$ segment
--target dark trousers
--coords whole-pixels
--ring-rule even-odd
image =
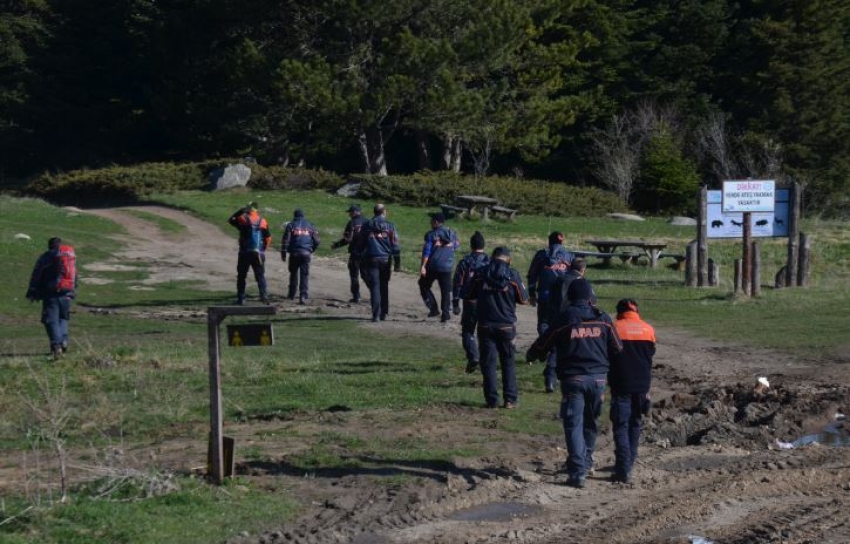
[[[476,338],[476,328],[478,320],[477,315],[477,302],[470,300],[464,300],[461,317],[461,327],[462,345],[466,355],[468,363],[476,363],[480,362],[478,342]]]
[[[483,378],[483,386],[485,401],[488,407],[496,407],[499,403],[499,393],[497,371],[497,361],[501,364],[502,394],[505,402],[516,404],[518,399],[518,389],[516,375],[514,340],[516,336],[516,327],[511,324],[478,324],[478,331],[481,353],[481,367]]]
[[[297,291],[300,298],[304,299],[308,298],[309,290],[309,274],[311,259],[311,254],[307,253],[294,253],[289,255],[288,265],[289,277],[288,296],[290,299],[294,298]]]
[[[547,356],[546,363],[543,370],[544,382],[544,386],[553,388],[557,385],[556,362],[556,348],[553,347]],[[550,315],[547,307],[548,301],[539,301],[537,307],[537,330],[539,337],[546,333],[550,326]]]
[[[606,383],[606,375],[577,375],[563,377],[561,381],[562,400],[560,413],[562,421],[568,453],[567,464],[567,471],[570,478],[584,477],[593,466],[593,456],[598,430],[598,421],[602,407],[602,397]]]
[[[443,320],[449,320],[451,313],[452,281],[452,271],[442,272],[434,270],[426,269],[426,274],[420,277],[418,282],[422,299],[429,310],[434,313],[438,310],[436,298],[431,289],[434,282],[438,282],[441,296],[439,309]]]
[[[60,296],[56,295],[43,299],[42,304],[42,313],[41,320],[45,327],[50,343],[51,349],[58,347],[67,347],[68,343],[68,328],[70,316],[71,299],[67,296]]]
[[[265,297],[267,293],[267,285],[264,273],[265,255],[266,254],[254,251],[239,252],[237,264],[237,297],[244,298],[245,294],[247,273],[249,269],[252,269],[259,288],[260,296]]]
[[[612,394],[610,412],[615,448],[615,475],[622,478],[629,476],[638,455],[638,448],[642,426],[642,416],[647,411],[649,402],[645,393],[627,394]]]
[[[360,301],[360,258],[351,253],[348,263],[348,267],[350,278],[350,288],[353,301]]]
[[[389,291],[388,287],[391,275],[391,264],[389,259],[365,259],[361,261],[361,274],[366,285],[370,293],[370,301],[373,320],[381,319],[385,319],[388,313],[389,301]]]

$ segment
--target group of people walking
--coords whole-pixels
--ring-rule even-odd
[[[429,316],[445,322],[459,314],[467,374],[481,370],[485,407],[495,408],[516,409],[519,399],[516,371],[516,305],[536,305],[538,337],[526,352],[527,362],[545,361],[543,374],[546,393],[561,389],[560,412],[568,454],[566,466],[569,485],[582,488],[593,465],[593,457],[606,384],[611,390],[610,416],[615,444],[614,482],[629,482],[638,451],[643,416],[649,412],[652,361],[656,343],[654,328],[640,318],[638,302],[629,298],[618,301],[615,320],[597,306],[596,294],[585,276],[586,263],[563,247],[564,235],[556,231],[549,235],[547,247],[536,252],[529,267],[526,287],[518,271],[511,266],[511,251],[503,245],[486,254],[484,236],[477,230],[470,239],[470,252],[455,264],[455,255],[460,246],[456,232],[446,227],[443,214],[434,214],[422,245],[418,286]],[[369,291],[372,322],[384,321],[389,313],[389,283],[392,272],[399,272],[401,249],[397,229],[388,219],[385,205],[375,204],[373,218],[365,220],[358,205],[348,207],[349,219],[341,238],[332,244],[333,248],[348,246],[351,302],[361,302],[359,279],[363,279]],[[26,296],[30,301],[42,300],[42,318],[55,360],[68,349],[68,321],[77,283],[75,250],[58,238],[50,238],[47,251],[38,258],[31,276]],[[245,304],[247,271],[252,269],[263,304],[270,304],[265,273],[265,253],[273,240],[266,220],[260,216],[255,201],[233,213],[228,222],[239,230],[239,251],[237,263],[237,304]],[[289,270],[288,299],[308,303],[311,256],[320,245],[318,231],[299,208],[284,228],[279,251]],[[436,281],[440,290],[439,301],[431,289]]]

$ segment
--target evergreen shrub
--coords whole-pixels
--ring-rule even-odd
[[[407,176],[373,176],[365,175],[351,176],[349,180],[361,183],[359,197],[371,200],[400,203],[413,206],[436,206],[440,204],[453,204],[458,195],[481,195],[498,199],[502,206],[519,210],[519,214],[528,214],[566,217],[585,216],[583,217],[599,216],[609,213],[630,211],[615,193],[591,187],[576,187],[562,183],[499,177],[470,177],[442,172],[425,172]]]

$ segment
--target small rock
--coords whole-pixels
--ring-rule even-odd
[[[15,240],[16,239],[25,240],[31,240],[31,238],[29,235],[22,233],[18,233],[14,235]]]

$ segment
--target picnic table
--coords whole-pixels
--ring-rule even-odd
[[[624,240],[613,239],[609,240],[587,240],[585,243],[595,246],[600,254],[611,255],[604,259],[606,264],[610,263],[610,256],[615,256],[617,249],[625,247],[627,248],[632,247],[641,250],[649,259],[649,266],[654,269],[657,265],[659,256],[663,250],[667,247],[667,243],[661,242],[637,240]]]
[[[471,216],[474,211],[478,211],[483,219],[488,219],[491,209],[499,204],[498,200],[490,197],[473,195],[460,195],[455,198],[458,205],[465,208],[468,216]]]

